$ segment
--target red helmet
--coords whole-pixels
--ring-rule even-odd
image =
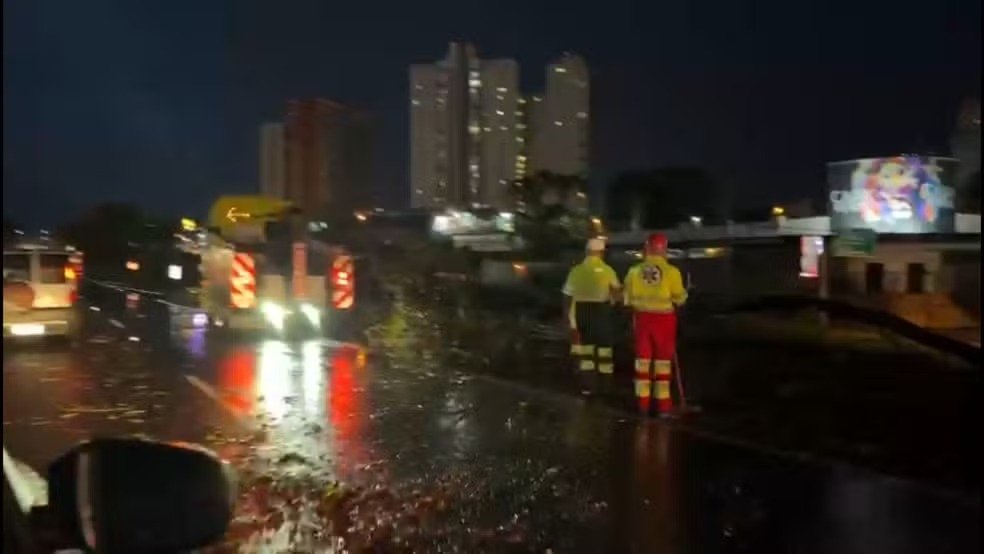
[[[665,252],[668,247],[668,240],[665,234],[659,233],[650,234],[647,239],[645,247],[647,252],[660,253]]]

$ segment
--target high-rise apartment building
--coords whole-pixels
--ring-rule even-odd
[[[529,151],[528,172],[533,173],[544,171],[560,174],[587,177],[589,164],[590,108],[590,89],[588,68],[584,59],[574,54],[564,54],[561,58],[547,66],[545,89],[543,93],[530,96],[527,101],[529,133]]]
[[[274,122],[263,124],[260,129],[259,146],[259,170],[260,192],[264,195],[280,198],[286,198],[286,154],[285,127],[283,123]]]
[[[372,121],[368,114],[330,100],[320,98],[311,100],[291,100],[288,105],[284,136],[286,148],[286,178],[285,197],[299,207],[310,217],[320,217],[332,213],[346,212],[366,204],[371,184]]]
[[[451,43],[446,59],[433,64],[419,64],[410,67],[410,162],[411,204],[415,207],[469,206],[475,204],[500,206],[508,203],[509,186],[515,176],[515,165],[521,144],[517,137],[519,86],[518,64],[512,60],[480,60],[471,44]]]
[[[511,204],[510,188],[517,176],[517,164],[522,162],[523,157],[519,84],[519,66],[514,60],[503,59],[480,62],[480,121],[478,126],[468,129],[479,141],[479,171],[480,175],[477,202],[488,206],[507,207]]]
[[[589,81],[587,65],[581,57],[568,54],[548,66],[545,93],[526,97],[520,92],[518,63],[510,59],[481,60],[471,44],[451,43],[446,59],[433,63],[410,66],[410,164],[411,204],[415,207],[469,206],[479,204],[507,209],[512,207],[510,188],[515,180],[539,171],[588,177]]]

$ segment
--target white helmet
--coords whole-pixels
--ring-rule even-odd
[[[605,250],[605,241],[599,238],[592,238],[587,241],[586,246],[586,251],[591,252],[601,252]]]

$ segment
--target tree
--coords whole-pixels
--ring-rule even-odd
[[[585,238],[589,230],[586,207],[585,182],[581,177],[541,172],[515,182],[512,188],[513,197],[517,205],[517,232],[524,240],[532,252],[538,255],[555,253],[558,248]]]
[[[128,204],[107,203],[98,206],[84,214],[80,218],[61,227],[57,233],[59,237],[78,247],[85,253],[87,262],[99,263],[108,262],[117,262],[126,257],[133,243],[145,242],[147,231],[147,222],[142,213],[136,208]]]
[[[719,186],[702,170],[690,168],[668,168],[650,171],[625,173],[617,177],[609,187],[607,197],[607,218],[612,228],[631,229],[647,229],[670,228],[688,220],[692,216],[699,216],[709,223],[723,218],[724,198]]]

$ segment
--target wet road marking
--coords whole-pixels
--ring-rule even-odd
[[[163,295],[163,292],[146,290],[130,287],[120,284],[92,279],[87,279],[90,283],[107,288],[122,292],[134,292],[154,296],[159,296]]]
[[[194,387],[207,397],[212,400],[220,406],[234,418],[238,422],[248,427],[254,427],[255,423],[251,417],[236,410],[233,406],[223,399],[216,389],[206,382],[195,375],[184,374],[185,379]]]
[[[176,303],[163,299],[164,293],[157,291],[149,291],[121,286],[112,283],[89,279],[91,283],[120,292],[132,291],[157,296],[160,298],[153,298],[152,301],[166,306],[192,312],[203,312],[202,307],[190,306]],[[359,349],[369,353],[370,350],[367,344],[345,341],[340,341],[329,338],[323,338],[323,345],[333,348],[340,348]],[[125,325],[116,319],[110,318],[109,322],[113,325],[119,328],[125,328]]]

